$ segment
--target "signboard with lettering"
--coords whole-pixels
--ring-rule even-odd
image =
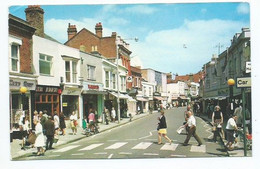
[[[83,90],[88,91],[103,91],[103,84],[95,83],[83,82]]]
[[[10,79],[9,82],[10,89],[20,89],[20,87],[25,87],[29,90],[35,90],[36,85],[36,81],[29,80],[15,79]]]
[[[246,73],[251,73],[251,62],[246,62]]]
[[[65,87],[65,88],[62,93],[64,95],[80,95],[81,93],[81,88],[73,88]]]
[[[236,84],[237,88],[246,88],[251,87],[251,77],[240,77],[242,78],[237,78],[236,82],[238,82]]]
[[[132,76],[127,76],[127,82],[132,82]]]
[[[58,93],[58,91],[59,87],[55,86],[49,86],[37,85],[36,88],[36,92],[43,93]]]

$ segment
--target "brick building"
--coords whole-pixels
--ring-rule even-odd
[[[67,31],[68,33],[68,40],[69,41],[65,42],[65,45],[79,49],[84,47],[85,51],[89,53],[96,52],[100,53],[101,55],[105,57],[109,60],[113,62],[116,62],[117,55],[118,55],[119,63],[126,67],[128,70],[128,76],[131,76],[130,58],[130,54],[132,53],[129,49],[129,44],[124,41],[119,35],[118,37],[116,32],[112,32],[111,36],[105,37],[103,37],[103,31],[102,22],[101,24],[100,22],[96,24],[95,29],[96,32],[94,33],[84,28],[78,32],[77,31],[76,25],[71,25],[69,22]],[[133,86],[131,82],[127,82],[127,89],[129,89]]]

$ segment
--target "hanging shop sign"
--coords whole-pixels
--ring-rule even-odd
[[[36,82],[31,80],[14,79],[13,79],[10,79],[9,82],[10,89],[15,89],[19,90],[21,87],[25,87],[29,90],[35,90],[36,86]]]
[[[58,92],[60,88],[56,86],[49,86],[37,85],[36,88],[36,92],[41,93],[58,93]]]
[[[240,77],[242,78],[237,78],[236,82],[238,82],[236,84],[237,88],[244,88],[251,87],[251,77]]]
[[[132,76],[127,76],[127,82],[132,82]]]

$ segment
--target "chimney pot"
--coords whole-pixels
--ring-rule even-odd
[[[98,23],[97,23],[95,27],[96,33],[97,36],[101,38],[102,36],[102,32],[103,28],[102,27],[102,23],[100,22]]]

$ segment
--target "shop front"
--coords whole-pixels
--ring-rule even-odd
[[[32,108],[32,94],[35,90],[36,86],[36,80],[32,78],[23,79],[22,77],[16,77],[18,78],[12,77],[11,76],[9,81],[10,93],[10,128],[13,128],[16,124],[16,126],[20,124],[21,118],[22,118],[26,116],[30,117],[31,116]],[[30,120],[30,124],[31,126],[31,122]]]
[[[115,109],[117,113],[118,107],[117,101],[118,93],[114,92],[110,91],[112,92],[107,93],[109,94],[105,96],[105,106],[109,111],[110,113],[112,109],[113,106]],[[121,119],[123,117],[127,117],[127,113],[128,107],[127,101],[130,96],[129,96],[125,94],[119,93],[119,101],[120,111],[120,115]]]
[[[49,115],[53,116],[55,111],[60,112],[60,98],[61,90],[59,86],[51,86],[37,85],[36,88],[34,97],[35,102],[34,106],[34,110],[39,111],[37,112],[46,110],[48,115]]]
[[[84,82],[83,83],[83,88],[82,92],[83,102],[83,117],[88,117],[88,114],[89,116],[91,110],[95,112],[95,118],[100,121],[102,118],[102,114],[104,106],[104,96],[107,92],[106,93],[103,89],[103,84],[98,83]]]
[[[78,115],[76,116],[80,117],[79,114],[79,97],[81,93],[81,88],[75,87],[69,87],[65,86],[64,90],[62,91],[61,100],[61,105],[62,109],[61,110],[63,113],[66,119],[68,119],[72,113],[73,111]]]

